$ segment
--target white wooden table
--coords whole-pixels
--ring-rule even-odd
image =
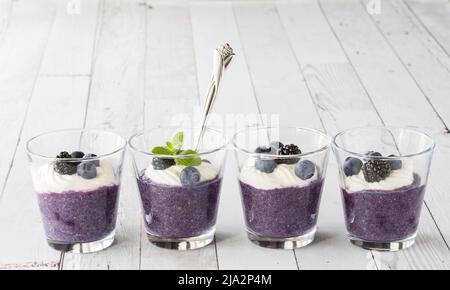
[[[450,2],[446,0],[381,0],[381,11],[366,9],[367,0],[249,1],[197,1],[81,0],[81,10],[67,8],[68,0],[0,0],[0,269],[338,269],[450,269],[450,133]],[[129,160],[125,168],[117,230],[117,244],[108,250],[90,255],[74,255],[57,252],[47,247],[27,167],[24,143],[30,137],[44,131],[87,126],[113,130],[127,137],[147,126],[169,122],[174,113],[192,113],[192,107],[202,102],[211,70],[211,51],[222,42],[231,42],[237,53],[236,60],[226,77],[216,109],[217,114],[249,113],[280,114],[280,121],[326,130],[330,134],[358,125],[379,124],[418,126],[433,134],[438,143],[416,246],[398,253],[381,253],[366,251],[350,245],[346,238],[335,161],[331,158],[319,219],[319,232],[315,243],[305,248],[293,251],[263,249],[252,244],[246,238],[235,171],[235,162],[231,153],[226,170],[215,243],[201,250],[182,252],[161,249],[148,244],[142,227],[139,200]]]

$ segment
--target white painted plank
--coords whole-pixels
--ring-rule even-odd
[[[295,125],[323,129],[322,124],[309,91],[292,50],[275,6],[269,3],[256,6],[234,4],[235,13],[246,57],[260,106],[262,112],[280,113],[280,122]],[[302,257],[297,255],[298,261],[298,267],[302,267]],[[313,244],[303,250],[311,250],[318,245]],[[324,191],[324,196],[328,195]]]
[[[252,80],[262,113],[271,114],[279,114],[280,123],[294,123],[321,129],[321,123],[302,76],[291,50],[290,45],[279,21],[277,11],[273,5],[262,3],[256,6],[252,4],[236,4],[234,8],[235,14],[239,29],[244,53],[251,73]]]
[[[143,123],[144,81],[144,70],[143,59],[145,47],[145,7],[139,5],[139,1],[114,0],[105,2],[102,18],[102,24],[97,40],[95,61],[86,120],[86,128],[101,128],[118,133],[127,138],[136,132],[142,130]],[[63,269],[139,269],[140,253],[140,237],[141,219],[137,188],[131,163],[128,155],[124,162],[119,210],[116,232],[116,242],[112,247],[104,251],[90,255],[81,255],[65,254]]]
[[[212,71],[211,54],[218,45],[229,42],[235,51],[236,56],[225,75],[222,89],[215,105],[214,112],[220,116],[222,121],[237,114],[247,116],[248,123],[260,123],[259,111],[252,85],[243,48],[241,43],[238,29],[235,22],[233,7],[228,3],[221,3],[213,6],[202,3],[191,7],[200,92],[206,93],[209,83],[209,79]],[[216,237],[218,261],[220,269],[265,269],[296,268],[295,257],[291,251],[274,251],[261,248],[254,245],[247,239],[242,211],[238,182],[236,177],[237,169],[233,152],[230,150],[225,170]],[[245,121],[240,123],[233,123],[225,124],[226,133],[230,137],[235,130],[245,127]],[[205,96],[202,93],[202,103]],[[217,27],[221,27],[218,33]]]
[[[4,0],[0,1],[0,46],[1,46],[3,39],[3,37],[6,31],[9,24],[10,19],[12,10],[12,1],[8,0]]]
[[[97,27],[99,0],[79,0],[79,6],[80,10],[74,9],[68,9],[69,1],[55,1],[56,9],[56,16],[52,32],[50,36],[46,53],[41,70],[41,74],[48,75],[89,75],[91,72],[91,60],[94,47],[94,38]]]
[[[28,170],[28,159],[25,152],[25,144],[28,139],[38,134],[52,130],[72,128],[82,126],[84,119],[84,114],[89,82],[88,77],[70,78],[63,77],[51,78],[42,77],[38,79],[31,101],[18,148],[0,205],[0,227],[7,235],[2,236],[2,245],[0,249],[0,265],[19,265],[15,268],[28,267],[32,265],[58,265],[60,258],[60,253],[51,249],[47,245],[31,180]]]
[[[440,121],[411,77],[402,65],[378,31],[366,13],[364,8],[359,1],[321,1],[321,6],[345,50],[384,121],[388,124],[411,126],[427,127],[437,133],[442,132],[443,125]],[[449,267],[450,253],[436,226],[429,212],[424,207],[419,233],[424,239],[409,250],[396,253],[383,253],[378,255],[384,259],[378,259],[377,264],[380,268],[401,269],[427,269]],[[434,194],[433,185],[427,195]],[[425,257],[421,261],[418,257]]]
[[[291,1],[287,3],[280,2],[277,6],[281,18],[314,99],[325,128],[330,135],[334,135],[344,129],[355,126],[374,125],[380,125],[380,120],[358,78],[329,27],[316,2],[301,1],[301,3]],[[319,221],[318,246],[296,251],[301,269],[376,269],[370,252],[364,251],[350,245],[347,238],[339,190],[337,166],[334,158],[331,158],[329,172],[327,176]],[[316,27],[320,33],[310,40],[310,26]],[[304,46],[305,39],[309,39],[309,44]],[[327,59],[329,63],[323,63],[323,59]],[[331,48],[323,51],[321,47]],[[317,56],[314,51],[318,51]]]
[[[192,115],[199,104],[199,96],[197,84],[195,61],[192,38],[192,30],[188,6],[169,6],[163,3],[159,5],[155,4],[148,9],[147,18],[147,44],[145,65],[146,69],[145,117],[145,127],[148,128],[172,123],[175,114],[187,114]]]
[[[402,1],[393,1],[392,4],[386,3],[383,7],[383,13],[373,17],[380,30],[388,41],[405,67],[415,80],[420,88],[448,127],[450,123],[450,99],[447,94],[450,90],[450,59],[436,42],[434,41],[417,21]],[[445,179],[440,179],[433,174],[444,175],[441,172],[449,160],[449,156],[443,155],[444,161],[439,157],[434,160],[439,160],[434,163],[431,183],[433,187],[433,194],[427,196],[428,205],[432,211],[434,217],[447,241],[450,241],[450,215],[448,211],[450,204],[450,198],[447,193],[448,184],[440,181]],[[437,154],[442,155],[443,150],[449,151],[447,145],[439,147]],[[440,141],[445,143],[448,138],[441,134]]]
[[[450,98],[448,98],[448,92],[450,92],[450,58],[424,29],[411,13],[403,1],[396,0],[391,2],[387,2],[383,7],[383,13],[371,16],[374,21],[401,61],[403,65],[410,73],[420,87],[423,92],[446,123],[450,125]]]
[[[417,16],[419,20],[424,26],[427,30],[442,47],[449,56],[450,54],[450,35],[449,31],[450,15],[450,2],[447,0],[405,0],[405,1],[413,13]]]
[[[147,13],[147,39],[146,64],[145,128],[171,124],[177,114],[187,114],[192,117],[194,106],[198,106],[199,102],[195,62],[195,57],[192,36],[192,28],[189,7],[184,5],[177,5],[155,4],[151,1],[152,7]],[[150,244],[145,234],[145,230],[142,230],[141,269],[217,269],[216,253],[214,244],[195,251],[181,252],[158,248]]]
[[[255,32],[262,23],[267,23],[262,32],[269,34],[284,37],[283,41],[272,41],[279,44],[276,48],[268,47],[277,51],[280,55],[284,55],[287,60],[282,62],[277,62],[280,67],[273,71],[273,62],[267,60],[269,77],[281,75],[285,67],[291,67],[299,58],[302,71],[297,68],[295,75],[304,76],[326,128],[332,133],[352,124],[365,115],[367,124],[377,124],[379,120],[368,101],[360,100],[360,96],[366,94],[349,67],[345,57],[337,43],[329,40],[332,35],[317,5],[293,2],[283,3],[278,4],[279,16],[275,6],[270,5],[264,10],[252,9],[252,19]],[[319,230],[316,242],[308,247],[296,251],[300,269],[329,268],[349,268],[364,269],[374,264],[370,254],[350,246],[346,237],[338,187],[336,167],[333,163],[332,172],[328,174],[324,190],[318,226]],[[307,46],[303,46],[305,36],[308,39],[311,25],[317,28],[320,34],[312,38]],[[314,108],[299,97],[293,97],[293,101],[302,105],[301,110],[310,110],[314,112]],[[295,125],[306,126],[319,126],[311,120],[295,120]],[[360,113],[353,114],[352,118],[347,117],[348,112],[353,109],[348,105],[353,103]],[[291,38],[292,46],[287,42],[284,27]],[[320,44],[331,48],[329,53],[319,48]],[[279,81],[278,86],[293,86],[288,82]],[[282,104],[273,105],[277,110]],[[298,119],[297,113],[290,118]],[[267,99],[260,99],[261,102],[267,102]],[[324,60],[332,63],[325,65]],[[280,23],[280,14],[284,22]],[[313,54],[316,49],[319,55]],[[257,37],[261,37],[261,31]]]
[[[4,135],[0,140],[0,148],[2,148],[0,155],[0,200],[2,195],[1,191],[10,169],[11,162],[17,146],[17,142],[38,71],[51,27],[53,18],[53,11],[49,1],[43,1],[39,3],[25,1],[13,2],[9,18],[8,28],[5,32],[0,47],[0,97],[0,131]],[[30,19],[30,15],[34,16]]]

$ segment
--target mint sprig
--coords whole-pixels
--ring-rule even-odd
[[[171,141],[166,142],[166,146],[157,146],[152,149],[152,153],[156,155],[170,155],[174,156],[181,155],[192,155],[192,157],[185,157],[179,158],[175,157],[175,164],[188,167],[189,166],[199,166],[202,162],[201,158],[197,157],[198,153],[197,151],[191,149],[187,150],[182,150],[183,145],[184,141],[184,132],[179,132],[175,134]]]

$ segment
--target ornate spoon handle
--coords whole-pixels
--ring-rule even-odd
[[[211,79],[210,84],[205,102],[202,116],[201,121],[201,125],[200,130],[196,144],[195,148],[197,151],[199,147],[204,135],[208,120],[208,118],[218,94],[218,92],[223,76],[224,71],[228,68],[235,54],[234,54],[233,50],[229,44],[224,44],[216,49],[214,52],[214,70]]]

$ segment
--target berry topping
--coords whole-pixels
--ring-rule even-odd
[[[65,159],[69,159],[72,158],[71,154],[65,151],[62,152],[55,157],[58,159],[62,159],[55,162],[54,161],[53,167],[55,171],[56,172],[62,175],[72,175],[76,173],[77,171],[77,166],[79,163],[70,162],[66,161],[62,161]]]
[[[301,154],[302,153],[298,146],[297,146],[293,144],[288,144],[290,145],[285,145],[280,148],[279,151],[279,155],[283,155],[284,156]],[[293,164],[297,163],[300,159],[301,158],[291,158],[289,159],[278,159],[275,161],[279,164],[283,164],[281,163],[288,164]]]
[[[71,154],[70,154],[66,151],[62,151],[64,152],[59,152],[61,153],[57,155],[56,158],[61,159],[68,159],[72,158]]]
[[[176,164],[174,159],[162,158],[154,157],[152,160],[152,164],[154,169],[157,170],[164,170]]]
[[[278,155],[279,148],[280,149],[284,146],[283,143],[282,143],[278,141],[274,141],[270,143],[270,147],[274,149],[275,153],[276,151]]]
[[[372,183],[381,181],[388,177],[391,171],[391,167],[388,161],[380,160],[374,159],[376,160],[370,160],[365,163],[362,168],[364,175],[366,181]]]
[[[266,173],[272,173],[275,169],[277,165],[277,164],[274,160],[268,159],[257,159],[255,162],[255,168],[260,171]]]
[[[402,168],[402,164],[403,165],[401,160],[389,160],[389,164],[390,164],[392,170],[398,170]],[[396,155],[392,154],[390,155],[388,156],[390,157],[397,157]]]
[[[370,158],[371,157],[382,157],[382,154],[378,152],[374,151],[369,151],[365,153],[365,156],[369,157],[369,158],[364,158],[364,161],[370,160]]]
[[[192,187],[196,186],[200,184],[200,178],[201,180],[200,172],[194,167],[185,167],[181,172],[180,178],[181,182],[182,185],[188,187]]]
[[[85,157],[83,158],[88,160],[84,162],[90,162],[94,163],[96,167],[99,167],[100,165],[100,160],[96,159],[97,157],[97,155],[95,154],[89,153],[84,156]]]
[[[301,154],[301,151],[298,146],[294,145],[295,144],[292,144],[288,145],[284,145],[280,150],[280,155],[292,155]]]
[[[346,176],[351,176],[359,174],[363,165],[363,163],[360,159],[352,157],[348,157],[344,162],[344,172]]]
[[[255,153],[265,153],[269,154],[271,153],[273,148],[272,147],[260,146],[255,149]]]
[[[309,179],[314,176],[315,170],[315,164],[312,162],[308,160],[304,160],[300,162],[295,166],[295,173],[300,179],[305,180]]]
[[[92,179],[96,177],[97,177],[97,169],[94,163],[92,162],[83,162],[79,164],[77,168],[77,174],[83,178],[86,179]]]
[[[75,151],[70,154],[71,156],[71,158],[75,158],[80,159],[84,157],[86,155],[83,152],[79,151]]]

